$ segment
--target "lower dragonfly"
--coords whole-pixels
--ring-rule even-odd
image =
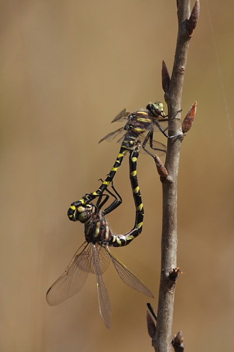
[[[116,204],[122,203],[122,199],[112,183],[112,188],[115,193],[108,190],[109,195],[104,193],[100,195],[96,204],[86,204],[80,212],[79,221],[83,222],[85,227],[85,241],[75,254],[72,260],[64,272],[50,288],[47,293],[47,302],[51,305],[56,305],[78,293],[83,286],[89,273],[94,273],[96,277],[98,294],[99,310],[102,317],[107,328],[111,327],[111,308],[108,293],[102,275],[107,269],[111,260],[120,278],[124,283],[150,297],[154,297],[149,289],[123,264],[110,252],[109,246],[119,247],[127,245],[142,232],[144,214],[144,210],[137,175],[137,163],[140,146],[139,142],[130,154],[129,158],[130,172],[130,178],[136,211],[135,221],[133,229],[125,234],[113,234],[104,216],[116,208]],[[111,196],[114,197],[114,201],[103,211],[101,209]]]
[[[127,112],[125,109],[118,114],[112,122],[119,121],[126,121],[125,125],[115,131],[110,133],[99,141],[99,143],[105,140],[111,140],[121,133],[124,133],[123,139],[121,138],[122,143],[117,157],[113,166],[110,172],[97,191],[87,194],[77,201],[73,202],[68,210],[68,216],[71,221],[75,221],[79,220],[79,210],[80,206],[89,203],[94,199],[100,196],[107,188],[112,181],[122,162],[125,155],[133,150],[138,140],[142,138],[142,148],[152,157],[158,166],[158,158],[150,151],[146,147],[148,144],[152,150],[164,153],[166,152],[166,147],[164,144],[154,141],[153,137],[155,129],[161,131],[165,137],[172,138],[175,136],[169,136],[166,131],[168,129],[163,129],[160,123],[164,121],[168,121],[167,116],[164,111],[163,104],[159,102],[147,104],[146,109],[141,109],[131,113]]]

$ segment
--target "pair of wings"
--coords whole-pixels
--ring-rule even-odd
[[[120,136],[117,142],[123,143],[122,142],[127,132],[124,128],[124,126],[108,134],[99,141],[99,143],[100,143],[105,140],[111,142],[116,136]],[[128,120],[130,114],[131,115],[135,113],[133,113],[127,112],[125,108],[112,120],[112,123],[118,121],[124,121]],[[159,151],[158,155],[163,155],[166,151],[166,146],[162,143],[159,142],[155,140],[152,141],[153,149],[154,149],[160,150]],[[143,142],[146,136],[147,132],[146,132],[141,135],[137,138],[139,139]],[[163,121],[158,121],[161,123],[165,122],[162,120]],[[159,131],[157,127],[156,131]]]
[[[78,293],[83,286],[89,273],[94,273],[96,276],[98,293],[99,309],[102,317],[106,326],[110,329],[111,321],[111,309],[109,297],[102,275],[107,269],[111,260],[119,276],[124,283],[150,297],[153,297],[152,293],[148,289],[127,267],[111,254],[108,247],[103,245],[84,242],[75,254],[65,271],[48,290],[46,295],[47,301],[50,305],[56,305]]]

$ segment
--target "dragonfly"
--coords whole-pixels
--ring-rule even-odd
[[[168,121],[167,116],[164,111],[163,103],[159,102],[154,103],[148,103],[145,109],[141,109],[131,113],[127,112],[125,108],[114,118],[113,122],[125,120],[126,122],[124,126],[110,133],[99,141],[99,143],[105,140],[109,141],[113,139],[121,133],[125,132],[118,155],[111,170],[97,191],[87,194],[77,201],[73,202],[68,210],[68,218],[72,221],[79,221],[79,212],[80,206],[90,202],[104,192],[112,181],[122,162],[126,154],[131,151],[139,140],[142,140],[142,149],[152,157],[158,166],[158,159],[152,152],[147,149],[148,143],[152,150],[158,151],[164,153],[166,152],[166,146],[160,142],[156,142],[153,138],[155,129],[161,131],[166,138],[172,138],[166,133],[167,128],[163,129],[160,123],[164,121]]]
[[[124,234],[114,234],[104,216],[115,209],[117,204],[122,202],[122,198],[116,190],[112,181],[112,192],[107,190],[108,194],[103,192],[98,199],[96,205],[89,203],[83,206],[83,210],[79,209],[80,213],[79,221],[84,223],[85,241],[77,251],[70,262],[65,271],[48,290],[46,295],[47,301],[52,306],[60,303],[71,297],[80,291],[86,281],[88,274],[91,273],[95,274],[97,283],[98,298],[100,314],[107,328],[111,327],[111,307],[108,292],[104,282],[102,274],[106,271],[111,261],[122,281],[132,288],[150,297],[154,296],[147,287],[122,263],[111,253],[109,247],[117,247],[126,246],[142,232],[144,213],[144,208],[139,187],[137,173],[137,163],[140,146],[139,142],[130,154],[129,158],[131,186],[136,210],[135,221],[133,228],[128,232]],[[111,196],[115,199],[105,210],[101,209]]]

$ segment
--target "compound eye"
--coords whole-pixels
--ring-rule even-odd
[[[84,212],[78,215],[78,219],[81,223],[85,223],[88,219],[90,216],[88,213]]]
[[[77,213],[78,211],[77,217],[80,222],[85,223],[90,217],[92,213],[92,207],[93,209],[92,205],[88,204],[85,207],[81,206],[77,208]]]
[[[158,103],[158,106],[159,110],[163,111],[163,103],[159,102],[161,103]]]

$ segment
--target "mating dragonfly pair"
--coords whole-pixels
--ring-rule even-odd
[[[141,146],[158,164],[158,159],[152,152],[147,149],[148,144],[152,150],[166,152],[166,146],[153,140],[155,128],[159,129],[168,139],[167,129],[163,129],[160,122],[168,120],[164,112],[162,103],[149,103],[145,109],[141,109],[129,114],[125,109],[112,121],[127,120],[126,124],[114,132],[110,133],[100,141],[107,140],[111,140],[121,133],[125,132],[118,156],[110,172],[97,191],[87,194],[78,201],[72,203],[68,211],[68,216],[71,221],[79,221],[84,224],[85,241],[75,254],[72,260],[64,272],[50,288],[47,293],[47,302],[51,305],[57,305],[80,291],[84,284],[89,273],[93,273],[96,275],[100,313],[104,321],[105,325],[109,328],[111,323],[111,310],[109,298],[107,290],[103,280],[102,275],[108,267],[111,260],[119,276],[124,283],[150,297],[154,297],[150,291],[137,277],[110,252],[109,246],[117,247],[126,246],[142,232],[144,214],[144,210],[137,174],[137,164],[139,153]],[[105,216],[117,208],[122,202],[122,198],[116,190],[113,184],[113,179],[125,156],[129,151],[129,161],[130,179],[135,206],[135,222],[133,228],[128,232],[124,234],[114,234],[109,226]],[[112,196],[112,202],[105,210],[101,209]],[[97,202],[93,205],[92,201],[97,198]],[[107,188],[111,183],[112,191]]]

